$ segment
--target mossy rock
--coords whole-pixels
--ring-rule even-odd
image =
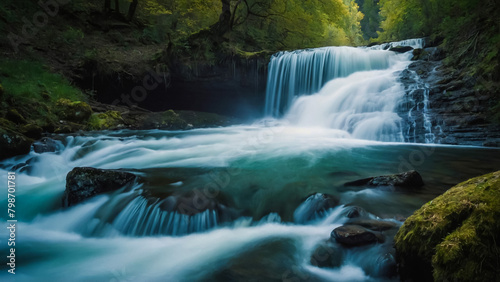
[[[2,148],[0,151],[0,160],[3,159],[14,157],[14,156],[28,154],[30,151],[33,140],[32,140],[21,134],[17,132],[10,130],[11,129],[0,128],[0,148]]]
[[[169,111],[162,112],[159,119],[160,126],[158,127],[161,128],[168,129],[172,128],[176,129],[177,128],[186,128],[188,125],[186,121],[180,117],[177,113],[172,110],[167,110]]]
[[[26,124],[27,122],[25,118],[19,113],[17,109],[9,109],[4,117],[8,120],[13,122],[17,124]]]
[[[90,106],[86,103],[81,101],[71,101],[68,99],[61,98],[56,103],[57,110],[57,114],[61,119],[78,123],[85,123],[90,118],[92,114],[92,110]]]
[[[104,113],[94,114],[93,114],[89,120],[88,124],[88,128],[91,130],[99,130],[114,129],[118,127],[120,126],[118,125],[123,125],[124,121],[122,116],[120,112],[116,111],[111,111],[111,110]]]
[[[417,281],[426,281],[434,279],[436,281],[497,281],[500,276],[500,222],[500,171],[477,177],[457,185],[438,197],[423,206],[407,219],[395,237],[395,244],[400,271],[401,279],[413,279]]]
[[[0,128],[6,128],[11,130],[15,130],[16,129],[18,125],[17,125],[11,121],[4,118],[0,118]]]

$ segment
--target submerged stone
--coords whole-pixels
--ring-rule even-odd
[[[403,173],[383,176],[371,177],[350,182],[345,183],[344,186],[394,186],[410,188],[418,188],[424,185],[421,175],[417,171],[414,170]]]
[[[39,153],[54,152],[58,151],[64,147],[61,141],[57,141],[53,139],[45,137],[33,143],[33,148],[36,153]]]
[[[311,257],[311,264],[318,267],[326,267],[331,268],[340,267],[342,263],[343,257],[343,251],[341,247],[337,244],[328,240],[323,242],[317,246]]]
[[[316,193],[311,195],[298,207],[294,213],[294,221],[298,223],[304,223],[308,221],[312,220],[320,216],[328,210],[333,208],[338,205],[339,201],[335,196],[327,194],[320,193]]]

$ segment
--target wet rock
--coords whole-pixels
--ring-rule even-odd
[[[367,178],[345,183],[344,186],[393,186],[409,188],[418,188],[424,185],[422,178],[417,171],[412,170],[403,173],[390,175],[380,176]]]
[[[500,147],[500,139],[490,139],[486,140],[483,144],[483,146],[488,147]]]
[[[443,60],[446,56],[446,55],[442,48],[436,47],[428,47],[430,48],[425,48],[424,50],[427,55],[427,59],[433,61],[438,61]]]
[[[294,213],[294,221],[298,223],[304,223],[308,221],[312,220],[323,214],[328,210],[338,206],[339,200],[335,196],[327,194],[317,193],[312,195],[311,195],[298,207]]]
[[[380,277],[387,277],[391,278],[396,276],[397,274],[397,265],[395,257],[392,253],[387,253],[377,258],[377,263],[378,267],[376,275]]]
[[[344,211],[344,215],[348,218],[358,218],[365,215],[366,213],[366,212],[363,208],[356,206],[349,206],[351,207],[347,207],[345,213]]]
[[[392,47],[388,50],[391,51],[399,53],[403,53],[413,50],[413,48],[409,46],[394,46],[396,47]]]
[[[323,242],[316,248],[312,254],[310,261],[312,265],[319,267],[335,268],[341,266],[343,258],[343,251],[339,245],[329,240]]]
[[[439,61],[445,58],[445,54],[443,50],[441,48],[437,47],[431,47],[422,49],[418,48],[413,50],[413,56],[411,60],[413,61],[418,60],[435,61]]]
[[[426,51],[424,49],[418,48],[416,49],[414,49],[412,53],[413,55],[414,56],[410,59],[413,61],[417,60],[428,59],[428,55]]]
[[[63,147],[62,143],[53,139],[45,137],[33,143],[33,148],[36,153],[56,152],[62,149]]]
[[[357,225],[345,225],[337,228],[332,231],[331,236],[334,239],[339,243],[349,246],[361,246],[363,245],[377,243],[377,242],[381,243],[385,241],[383,236],[380,233],[371,231],[361,226]]]
[[[173,212],[190,216],[193,216],[197,214],[202,213],[208,210],[215,211],[219,222],[230,222],[240,217],[240,213],[235,209],[228,207],[227,203],[221,200],[220,197],[215,197],[200,190],[193,190],[188,193],[172,195],[161,200],[160,206],[162,210]]]
[[[388,221],[384,221],[371,219],[353,219],[348,222],[348,224],[358,225],[374,231],[383,231],[393,229],[399,227],[396,223]]]
[[[500,216],[500,171],[474,178],[453,187],[440,196],[425,204],[405,221],[395,237],[396,258],[398,262],[400,275],[402,280],[409,279],[417,281],[498,281],[498,271],[500,267],[499,255],[500,245],[500,226],[497,221]]]
[[[4,159],[14,157],[14,156],[27,154],[30,152],[32,140],[21,134],[11,130],[7,129],[0,128],[0,159]]]
[[[63,196],[63,206],[72,206],[92,197],[99,194],[116,190],[131,184],[136,180],[136,176],[130,173],[118,170],[113,170],[99,169],[87,167],[77,167],[68,173],[66,180],[66,189]]]

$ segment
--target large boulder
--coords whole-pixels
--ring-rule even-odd
[[[380,243],[384,242],[384,238],[380,233],[368,230],[368,229],[358,225],[346,225],[335,228],[331,233],[331,237],[341,244],[349,246],[360,246],[380,242]]]
[[[7,129],[0,128],[0,160],[3,159],[14,157],[14,156],[27,154],[30,152],[32,140],[21,134],[11,130]]]
[[[116,190],[121,188],[127,185],[131,185],[136,179],[135,175],[130,173],[118,170],[109,170],[86,167],[77,167],[68,173],[66,180],[66,189],[63,196],[63,207],[71,206],[79,203],[87,199],[99,194]]]
[[[343,260],[344,252],[340,246],[334,242],[330,240],[326,240],[318,245],[314,251],[311,256],[311,260],[310,261],[312,265],[319,267],[324,267],[333,268],[340,267]]]
[[[345,183],[344,186],[393,186],[409,188],[418,188],[424,185],[421,175],[416,171],[412,170],[403,173],[383,176],[371,177],[350,182]]]
[[[405,221],[395,237],[395,247],[401,278],[417,281],[478,281],[498,281],[500,265],[500,226],[499,222],[500,214],[500,171],[477,177],[457,185],[438,197],[424,205]]]

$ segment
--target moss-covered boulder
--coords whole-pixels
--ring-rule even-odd
[[[500,274],[500,171],[474,178],[458,185],[450,189],[442,195],[427,203],[406,220],[395,237],[395,244],[401,279],[412,279],[416,281],[428,281],[433,279],[437,281],[498,281]]]
[[[77,123],[86,123],[92,114],[92,110],[90,106],[86,103],[81,101],[70,101],[72,100],[61,98],[56,103],[57,111],[57,115],[63,120],[65,120]]]
[[[88,128],[91,130],[99,130],[114,129],[124,124],[124,121],[122,116],[120,112],[118,111],[113,111],[111,110],[103,113],[93,114],[89,120],[88,124]]]
[[[14,131],[8,129],[0,128],[0,160],[13,157],[19,155],[28,154],[30,151],[33,140],[32,140],[21,134]]]

